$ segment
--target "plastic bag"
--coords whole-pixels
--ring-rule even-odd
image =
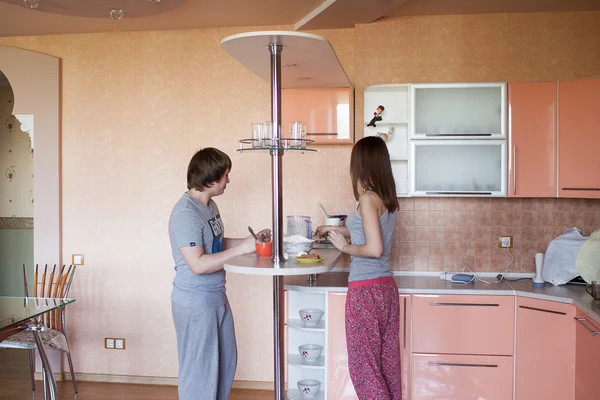
[[[562,234],[551,241],[545,253],[542,274],[544,281],[557,285],[565,284],[580,275],[577,271],[575,261],[580,248],[588,236],[583,236],[578,228],[568,228]]]

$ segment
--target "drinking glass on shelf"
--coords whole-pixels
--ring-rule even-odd
[[[263,123],[253,123],[251,124],[252,134],[252,147],[255,148],[263,148],[265,144],[264,141]]]
[[[289,129],[291,141],[290,147],[297,148],[306,148],[306,129],[305,125],[301,122],[289,122]]]
[[[262,123],[263,129],[263,142],[265,147],[274,147],[278,144],[273,143],[273,123],[270,121],[266,121]]]

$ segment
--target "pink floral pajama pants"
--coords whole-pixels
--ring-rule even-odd
[[[358,396],[359,400],[400,400],[402,397],[399,332],[399,298],[398,289],[393,278],[375,278],[377,279],[350,282],[346,301],[345,318],[349,371],[352,382]]]

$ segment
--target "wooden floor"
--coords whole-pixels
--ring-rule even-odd
[[[79,394],[75,396],[73,387],[70,381],[57,382],[59,393],[59,399],[98,400],[178,400],[177,388],[173,386],[128,384],[85,382],[78,382]],[[41,381],[36,381],[36,388],[35,395],[32,394],[26,354],[23,358],[23,351],[18,350],[2,349],[0,353],[0,400],[20,400],[43,399],[43,394]],[[273,400],[275,394],[271,391],[251,390],[242,390],[236,389],[229,395],[229,400]]]

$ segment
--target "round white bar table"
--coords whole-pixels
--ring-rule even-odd
[[[258,258],[255,253],[235,257],[227,261],[224,265],[225,271],[232,273],[273,276],[273,291],[274,295],[273,308],[273,315],[275,366],[275,400],[283,400],[285,396],[283,373],[284,347],[284,315],[285,311],[283,307],[284,301],[284,294],[282,276],[310,275],[324,273],[333,269],[340,262],[342,253],[336,249],[315,249],[314,252],[325,258],[320,263],[298,263],[293,256],[285,262],[276,264],[269,258]]]
[[[235,273],[255,275],[280,276],[318,274],[328,272],[335,267],[339,260],[341,253],[336,249],[315,249],[314,252],[324,257],[324,260],[318,263],[300,263],[290,256],[289,260],[277,265],[269,258],[263,258],[257,257],[254,253],[235,257],[227,261],[224,265],[225,271]]]

